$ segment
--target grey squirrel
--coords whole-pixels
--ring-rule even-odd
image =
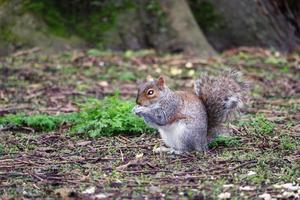
[[[163,151],[167,150],[172,152],[179,153],[193,151],[207,151],[208,147],[208,142],[214,137],[225,132],[224,123],[234,119],[234,116],[239,112],[246,100],[248,85],[240,80],[240,74],[236,72],[230,72],[218,77],[213,77],[205,75],[194,82],[194,92],[182,91],[173,91],[166,86],[164,78],[160,77],[156,80],[138,82],[138,92],[136,100],[137,105],[133,108],[133,112],[138,116],[143,118],[148,125],[159,130],[161,136],[164,142],[169,148],[161,148],[158,150]]]

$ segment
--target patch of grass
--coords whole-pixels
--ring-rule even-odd
[[[137,51],[129,50],[125,51],[123,55],[125,58],[140,57],[151,55],[155,55],[155,51],[146,49],[145,50],[141,50]]]
[[[290,69],[291,68],[287,65],[283,65],[281,68],[281,72],[285,73],[289,73]]]
[[[284,136],[280,137],[280,145],[282,149],[287,150],[292,150],[296,148],[296,144],[291,137],[290,137],[286,135],[282,135]]]
[[[32,115],[30,116],[24,114],[8,115],[0,118],[0,126],[10,126],[15,128],[22,127],[30,127],[37,131],[49,131],[57,129],[59,125],[65,122],[72,124],[71,132],[74,134],[78,133],[82,135],[87,135],[91,137],[104,136],[109,136],[117,134],[131,134],[148,132],[153,132],[154,130],[148,127],[143,120],[132,114],[132,109],[134,106],[134,102],[121,100],[117,95],[113,97],[109,97],[102,100],[90,99],[86,103],[79,105],[81,111],[77,113],[62,114],[53,116],[45,114]]]
[[[221,135],[217,137],[214,140],[209,143],[209,147],[212,148],[214,148],[220,146],[228,147],[232,147],[240,145],[240,141],[238,137],[228,136]]]
[[[265,63],[275,65],[286,64],[287,62],[285,58],[277,56],[278,57],[274,56],[270,56],[266,58]]]
[[[250,183],[255,184],[262,184],[270,181],[269,178],[272,174],[270,170],[268,170],[268,165],[266,163],[259,161],[255,169],[253,170],[257,173],[255,175],[247,177],[247,179]]]
[[[58,126],[64,122],[72,122],[76,121],[78,113],[72,113],[70,114],[62,114],[54,116],[49,115],[45,114],[41,114],[33,115],[29,116],[24,114],[17,114],[13,115],[11,114],[0,118],[0,125],[3,126],[10,126],[14,128],[23,127],[28,127],[32,128],[37,131],[50,131],[60,127]]]
[[[264,115],[260,114],[258,114],[254,117],[252,117],[250,121],[242,124],[241,125],[251,126],[249,127],[254,130],[252,131],[256,133],[256,134],[260,134],[262,135],[266,134],[270,134],[274,131],[275,127],[275,124],[267,119],[266,119]]]
[[[0,153],[1,155],[4,151],[4,145],[2,144],[0,144]]]
[[[87,52],[87,55],[94,56],[108,56],[113,54],[112,52],[108,51],[102,51],[98,49],[92,48],[93,49],[89,49]]]
[[[125,72],[121,74],[120,75],[120,80],[125,81],[129,81],[136,80],[136,78],[134,74],[135,73],[133,73],[129,71],[128,71],[126,72]]]
[[[257,115],[252,121],[251,125],[254,127],[256,132],[260,134],[269,134],[273,132],[275,127],[275,124],[272,122],[266,119],[264,115]]]
[[[87,134],[92,137],[103,136],[110,136],[116,134],[128,133],[132,133],[153,132],[153,129],[149,128],[143,121],[132,114],[132,108],[134,107],[134,103],[130,101],[125,101],[121,100],[116,96],[112,97],[108,97],[101,101],[97,100],[89,100],[87,103],[80,105],[81,111],[79,114],[80,122],[75,125],[71,131],[82,134]]]

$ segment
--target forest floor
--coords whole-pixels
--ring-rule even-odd
[[[22,51],[0,59],[0,116],[21,112],[29,114],[44,113],[55,114],[63,112],[78,112],[77,102],[86,102],[87,97],[102,98],[119,90],[121,98],[133,100],[136,93],[136,79],[143,79],[150,75],[156,77],[163,74],[172,88],[192,88],[193,78],[204,72],[214,75],[221,72],[225,68],[234,68],[244,73],[243,77],[251,84],[251,101],[243,118],[232,124],[233,134],[240,140],[237,144],[211,147],[207,153],[192,153],[183,155],[155,154],[152,149],[162,144],[158,134],[124,135],[93,138],[76,136],[68,134],[68,126],[62,124],[57,131],[37,131],[30,127],[20,127],[16,129],[0,125],[0,199],[54,199],[58,198],[69,199],[147,199],[245,199],[296,198],[300,193],[300,54],[283,55],[269,50],[254,48],[241,48],[228,51],[217,57],[206,59],[190,59],[181,55],[157,55],[151,51],[127,52],[120,54],[90,50],[85,52],[73,51],[52,55],[44,54],[37,49]]]

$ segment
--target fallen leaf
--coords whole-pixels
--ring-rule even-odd
[[[225,193],[221,193],[218,195],[218,199],[229,199],[231,197],[231,193],[227,192],[223,192]]]
[[[266,200],[271,200],[272,198],[270,194],[266,193],[265,193],[261,195],[259,195],[259,198]]]
[[[239,187],[239,190],[244,191],[251,191],[255,190],[255,187],[247,186],[243,186]]]
[[[249,171],[247,174],[247,176],[251,176],[256,175],[256,172],[252,171]]]
[[[97,187],[93,186],[88,188],[81,193],[85,194],[94,194],[96,190],[96,188]]]

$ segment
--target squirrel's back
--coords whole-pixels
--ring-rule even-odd
[[[241,81],[239,73],[234,71],[226,73],[218,77],[212,77],[207,75],[203,75],[200,79],[196,80],[194,88],[196,94],[203,102],[205,106],[207,114],[208,120],[208,131],[230,120],[234,119],[235,115],[239,113],[244,104],[247,101],[248,85]]]

